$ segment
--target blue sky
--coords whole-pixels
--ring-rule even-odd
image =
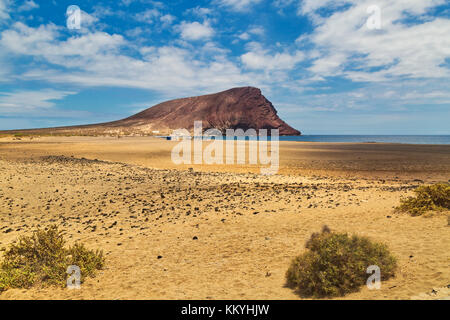
[[[163,101],[170,99],[216,92],[239,86],[253,86],[261,88],[265,96],[272,101],[282,119],[305,134],[450,134],[450,2],[446,0],[334,0],[228,0],[159,2],[150,0],[84,1],[29,0],[25,1],[0,0],[0,129],[30,128],[93,123],[120,119]],[[77,5],[81,10],[81,30],[69,30],[66,24],[66,11],[69,5]],[[380,10],[380,29],[368,28],[367,20],[377,18],[368,8],[375,5]]]

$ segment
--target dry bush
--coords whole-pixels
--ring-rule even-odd
[[[441,211],[450,209],[450,185],[446,183],[439,183],[433,185],[421,186],[414,190],[416,196],[402,199],[400,205],[396,209],[396,211],[401,212],[406,212],[413,216],[418,216],[422,215],[427,212],[432,211]]]
[[[326,225],[320,233],[314,233],[306,244],[307,251],[293,260],[286,274],[287,284],[302,296],[319,298],[341,296],[353,292],[358,291],[361,286],[365,284],[370,275],[366,273],[368,266],[377,265],[381,271],[381,280],[385,280],[393,276],[396,268],[396,260],[390,253],[387,247],[383,244],[373,242],[367,238],[354,235],[350,237],[344,233],[332,233]]]
[[[96,270],[102,269],[104,265],[104,257],[101,251],[94,251],[86,249],[83,244],[77,244],[65,249],[65,241],[61,233],[56,226],[52,226],[47,230],[35,230],[31,236],[24,236],[18,239],[17,243],[13,243],[5,252],[3,260],[0,264],[0,292],[12,288],[29,288],[35,284],[65,286],[68,275],[66,272],[69,265],[75,265],[79,267],[81,272],[81,281],[87,277],[95,275]]]

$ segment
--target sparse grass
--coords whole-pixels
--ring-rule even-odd
[[[413,216],[420,216],[430,211],[441,211],[450,209],[450,185],[446,183],[439,183],[433,185],[421,186],[414,190],[416,196],[403,199],[401,199],[400,204],[396,209],[396,211],[401,212],[406,212]]]
[[[370,275],[366,273],[368,266],[377,265],[381,271],[381,280],[385,280],[393,276],[396,268],[396,260],[390,253],[388,249],[384,244],[373,242],[365,237],[349,236],[345,233],[333,233],[325,226],[321,233],[314,233],[306,244],[307,251],[293,260],[286,274],[287,283],[291,288],[296,289],[301,296],[318,298],[342,296],[352,292],[358,291],[361,286],[365,284]]]
[[[65,241],[61,233],[56,226],[52,226],[46,230],[35,230],[31,236],[24,236],[18,239],[16,243],[11,244],[4,254],[3,260],[0,264],[0,292],[4,291],[10,288],[29,288],[35,284],[65,286],[68,275],[66,272],[69,265],[75,265],[79,267],[81,271],[81,282],[87,277],[94,277],[96,270],[102,269],[104,265],[104,259],[102,251],[87,250],[82,244],[77,244],[65,249]]]

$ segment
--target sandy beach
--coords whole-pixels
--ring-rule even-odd
[[[0,247],[5,247],[21,235],[29,235],[35,228],[58,224],[70,243],[81,240],[87,247],[103,249],[106,256],[106,266],[96,277],[86,281],[80,290],[53,288],[12,289],[0,294],[0,299],[300,299],[285,283],[285,273],[292,259],[304,251],[305,241],[325,224],[333,230],[363,235],[387,244],[400,263],[395,277],[383,283],[380,290],[370,290],[364,287],[359,292],[348,295],[343,299],[436,299],[450,296],[450,230],[445,213],[426,218],[394,213],[393,208],[398,205],[400,198],[411,194],[416,187],[424,184],[450,181],[450,145],[411,145],[368,143],[328,143],[280,142],[280,168],[277,175],[262,176],[257,165],[175,165],[169,156],[176,142],[146,137],[31,137],[0,138]]]

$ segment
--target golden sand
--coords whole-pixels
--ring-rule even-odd
[[[399,261],[397,276],[382,284],[381,290],[370,290],[363,286],[360,292],[348,295],[344,299],[421,299],[445,297],[450,283],[450,227],[444,214],[426,218],[393,213],[400,197],[409,195],[415,187],[424,183],[445,182],[450,179],[450,146],[379,144],[345,144],[281,142],[279,175],[262,177],[257,166],[174,165],[170,159],[170,152],[175,143],[153,138],[57,137],[25,138],[18,140],[7,138],[0,139],[0,247],[8,245],[20,235],[29,234],[34,228],[58,224],[70,242],[81,241],[91,248],[102,248],[106,254],[106,268],[95,278],[87,280],[79,291],[52,287],[8,290],[0,295],[0,299],[301,299],[285,285],[285,273],[292,258],[304,251],[305,241],[325,224],[333,230],[359,234],[386,243]]]

